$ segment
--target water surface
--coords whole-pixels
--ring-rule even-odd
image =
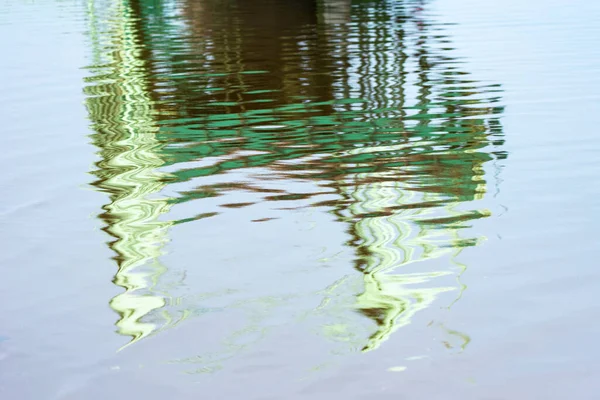
[[[599,143],[594,133],[598,93],[596,46],[598,7],[590,2],[556,3],[545,16],[536,12],[538,5],[483,5],[462,1],[365,1],[255,0],[124,1],[94,0],[86,3],[58,2],[43,4],[5,2],[0,10],[0,33],[21,38],[2,42],[8,64],[0,70],[7,92],[2,115],[6,130],[2,180],[6,194],[2,206],[3,270],[0,345],[0,392],[20,398],[235,398],[560,398],[580,384],[583,399],[597,389],[593,339],[598,330],[594,284],[599,278],[591,262],[597,254],[595,227]]]

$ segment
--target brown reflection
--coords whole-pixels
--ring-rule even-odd
[[[181,114],[230,114],[269,109],[283,105],[293,104],[303,99],[329,99],[331,95],[332,74],[336,74],[339,69],[329,63],[322,63],[330,49],[322,32],[317,29],[318,6],[316,0],[292,0],[286,1],[264,0],[246,1],[232,0],[226,1],[202,0],[182,2],[182,7],[189,29],[190,52],[174,55],[170,61],[183,63],[176,73],[186,74],[186,79],[169,82],[169,86],[187,99],[186,103],[162,103]],[[295,119],[299,114],[292,112],[290,117]],[[242,119],[242,124],[249,121]]]

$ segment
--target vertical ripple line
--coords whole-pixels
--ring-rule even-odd
[[[104,206],[99,218],[105,223],[103,230],[114,238],[108,245],[116,253],[115,260],[118,267],[113,282],[124,290],[110,300],[110,307],[120,315],[116,325],[119,333],[131,337],[129,345],[147,336],[156,329],[156,324],[143,321],[144,317],[165,306],[165,299],[152,291],[152,286],[165,269],[158,261],[162,247],[168,240],[167,231],[171,223],[159,221],[159,216],[169,211],[168,199],[150,197],[163,189],[165,175],[156,169],[165,163],[160,154],[161,144],[156,137],[158,130],[153,102],[148,92],[148,80],[145,62],[141,56],[143,49],[135,15],[129,1],[116,1],[102,11],[103,4],[94,4],[94,0],[90,0],[88,10],[93,16],[91,30],[95,32],[94,49],[95,64],[89,67],[95,74],[86,79],[88,85],[84,90],[87,95],[86,104],[94,132],[91,136],[93,144],[98,147],[100,159],[96,164],[97,168],[93,173],[98,179],[91,184],[108,195],[111,201]]]

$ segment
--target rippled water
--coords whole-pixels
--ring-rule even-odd
[[[160,292],[168,266],[157,261],[168,238],[170,225],[193,222],[198,232],[214,229],[215,223],[200,220],[212,218],[234,232],[246,221],[263,224],[275,219],[288,219],[313,208],[328,214],[347,232],[345,256],[349,269],[335,278],[352,282],[322,281],[333,293],[354,293],[357,300],[344,300],[344,308],[356,309],[372,320],[374,326],[357,335],[354,324],[338,321],[346,312],[338,309],[324,328],[350,345],[366,351],[376,348],[397,328],[409,322],[412,314],[432,303],[437,295],[454,288],[436,279],[453,273],[453,252],[477,244],[481,237],[460,234],[473,220],[491,215],[489,210],[465,203],[481,199],[487,190],[483,164],[503,157],[501,125],[499,121],[501,86],[474,81],[454,57],[442,25],[428,21],[416,4],[357,4],[354,15],[319,9],[309,2],[260,1],[223,3],[200,2],[181,6],[180,15],[170,16],[166,4],[162,10],[141,4],[115,8],[114,13],[128,17],[104,31],[100,21],[115,19],[110,13],[93,9],[96,58],[86,82],[87,105],[96,133],[92,136],[100,157],[94,185],[109,193],[110,200],[99,217],[104,221],[119,268],[114,282],[126,290],[110,302],[121,317],[118,330],[136,340],[193,314],[197,302],[183,298],[176,307]],[[243,290],[237,282],[203,284],[208,291],[218,290],[232,303],[261,299],[284,302],[273,290]],[[282,259],[284,265],[263,265],[265,271],[284,273],[269,279],[269,284],[285,288],[284,296],[306,296],[315,289],[282,285],[297,271],[285,265],[298,261]],[[446,269],[398,268],[439,256],[449,259]],[[260,268],[256,265],[227,262],[216,254],[205,254],[217,269]],[[247,248],[224,242],[226,251],[248,258]],[[281,245],[277,241],[262,244],[266,251],[256,261],[270,264],[268,248]],[[195,245],[210,253],[216,237]],[[346,23],[327,25],[330,18],[346,19]],[[247,329],[259,331],[265,328],[260,322]],[[315,221],[311,235],[319,235],[319,223]],[[220,240],[232,240],[239,235],[232,232]],[[235,215],[235,221],[222,219],[223,214]],[[162,322],[155,310],[169,316]],[[250,276],[243,286],[258,278]]]
[[[28,3],[10,0],[0,5],[0,31],[6,63],[0,66],[0,80],[8,96],[0,100],[4,128],[2,235],[3,242],[0,323],[0,394],[22,399],[178,398],[243,399],[400,398],[562,398],[579,384],[579,397],[594,399],[598,374],[594,337],[600,330],[595,287],[600,278],[592,262],[598,254],[596,227],[600,143],[595,132],[599,104],[598,50],[600,7],[589,1],[483,4],[471,1],[229,0],[142,0]]]

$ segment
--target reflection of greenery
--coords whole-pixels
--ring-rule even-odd
[[[360,273],[360,290],[352,279],[331,286],[323,294],[325,300],[316,313],[329,316],[323,328],[328,336],[367,351],[379,347],[396,329],[409,323],[416,312],[430,306],[440,294],[457,288],[440,282],[455,271],[443,266],[436,271],[423,271],[417,261],[455,257],[463,248],[479,244],[480,237],[462,238],[461,231],[478,218],[489,216],[489,212],[472,205],[486,193],[483,166],[497,156],[490,147],[502,144],[498,102],[499,86],[479,84],[461,70],[440,27],[412,12],[415,2],[354,1],[351,14],[348,1],[338,1],[338,18],[316,16],[324,7],[267,0],[253,2],[200,0],[180,2],[133,0],[116,5],[104,22],[111,46],[105,46],[87,90],[88,106],[97,133],[93,137],[102,158],[98,165],[96,186],[108,192],[112,200],[103,214],[120,269],[115,281],[126,290],[111,303],[121,315],[120,331],[139,339],[156,328],[142,323],[140,318],[165,304],[163,297],[151,294],[149,278],[156,280],[162,272],[156,261],[170,223],[157,221],[172,205],[221,196],[226,190],[246,190],[265,194],[265,201],[309,199],[316,194],[271,192],[259,182],[222,183],[217,176],[236,170],[257,167],[270,168],[275,178],[311,179],[336,191],[338,200],[317,204],[328,205],[352,236],[348,244],[356,249],[356,268]],[[371,333],[363,333],[355,321],[337,314],[340,309],[334,298],[350,304],[377,325]],[[168,184],[186,182],[191,188],[169,199],[148,198]],[[262,332],[261,323],[264,313],[248,311],[251,320],[245,332]],[[226,350],[208,359],[217,360],[240,349],[231,335]],[[219,212],[205,212],[176,222],[180,223],[211,217]],[[259,300],[244,305],[243,309],[266,307]],[[156,170],[165,165],[174,171],[168,176]],[[352,301],[342,293],[361,292]],[[154,268],[143,274],[142,267],[154,262]],[[260,14],[278,12],[278,19]],[[350,17],[352,25],[336,24]],[[267,309],[273,310],[277,302],[270,302]]]
[[[120,333],[131,336],[135,342],[155,330],[154,324],[142,322],[142,318],[151,312],[166,305],[163,297],[152,293],[150,289],[164,270],[157,260],[161,253],[161,247],[167,240],[166,231],[171,223],[158,221],[159,216],[169,210],[168,202],[164,199],[148,197],[164,188],[164,175],[155,170],[165,163],[158,152],[162,146],[156,139],[157,128],[153,102],[149,94],[144,60],[140,56],[144,48],[139,37],[136,19],[128,2],[114,2],[99,19],[98,13],[102,14],[92,2],[89,6],[91,27],[94,34],[95,64],[90,68],[95,74],[86,80],[89,84],[85,90],[88,97],[86,102],[95,133],[92,137],[94,143],[99,149],[100,160],[94,173],[99,178],[93,185],[108,193],[111,202],[103,207],[104,211],[99,217],[106,223],[105,231],[116,239],[109,244],[115,253],[118,269],[113,282],[126,290],[111,300],[110,305],[121,316],[117,324]]]

